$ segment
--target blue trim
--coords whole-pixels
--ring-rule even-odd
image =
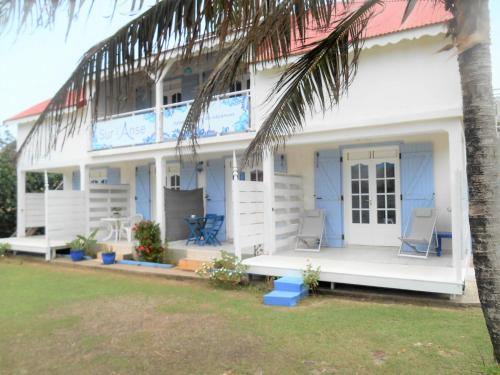
[[[127,260],[122,260],[115,262],[118,264],[131,265],[148,267],[155,268],[160,268],[167,269],[175,267],[171,264],[167,264],[148,262],[139,261]]]

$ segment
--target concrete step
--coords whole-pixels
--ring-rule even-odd
[[[302,296],[302,292],[280,291],[274,290],[264,296],[264,304],[268,305],[277,306],[284,306],[291,307],[297,305],[300,300],[301,300]]]
[[[187,248],[186,251],[186,258],[193,259],[195,259],[205,261],[212,261],[216,258],[220,258],[221,254],[220,250],[212,249],[211,250],[209,246],[207,249],[201,249]]]
[[[191,271],[193,272],[201,268],[207,261],[200,260],[196,259],[191,259],[186,258],[179,260],[179,262],[177,268],[186,271]]]
[[[274,281],[274,289],[279,291],[283,291],[298,292],[303,293],[305,289],[307,291],[307,287],[304,283],[302,278],[296,277],[287,276],[278,279]]]

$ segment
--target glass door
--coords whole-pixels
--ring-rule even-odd
[[[396,246],[400,243],[398,238],[401,234],[400,212],[399,187],[399,162],[398,153],[392,154],[383,153],[379,154],[374,150],[347,153],[347,158],[344,173],[346,193],[344,197],[347,243],[351,244],[381,246]],[[355,156],[364,156],[361,160]]]

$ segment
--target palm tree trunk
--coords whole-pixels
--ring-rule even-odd
[[[467,17],[457,17],[457,29],[464,29],[467,25],[460,25],[460,22],[475,23],[481,23],[481,29],[485,31],[488,39],[461,53],[459,59],[463,100],[463,116],[467,158],[467,171],[469,187],[470,207],[469,217],[473,246],[473,258],[476,278],[481,305],[493,348],[496,361],[500,364],[500,195],[500,188],[498,155],[500,151],[495,122],[495,106],[493,96],[491,73],[491,62],[489,40],[489,13],[487,0],[475,0],[476,6],[470,7],[469,1],[455,1],[458,13]]]

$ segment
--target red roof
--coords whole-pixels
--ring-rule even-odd
[[[366,32],[366,38],[371,38],[412,29],[424,27],[449,21],[452,17],[451,13],[447,12],[444,7],[440,2],[424,1],[418,2],[411,14],[406,21],[402,23],[403,14],[406,6],[406,1],[388,1],[383,5],[377,6],[374,15],[369,21]],[[292,48],[298,52],[304,52],[313,43],[319,42],[332,30],[320,30],[314,29],[309,31],[309,35],[304,43],[307,47],[298,43]],[[51,100],[46,100],[13,116],[5,121],[11,121],[38,115],[48,106]],[[362,2],[352,4],[350,9],[354,9],[362,4]],[[340,8],[340,3],[337,8]]]
[[[47,99],[9,118],[3,121],[5,122],[18,120],[24,118],[28,118],[34,116],[40,115],[47,107],[50,103],[51,99]],[[86,104],[86,100],[82,98],[77,102],[77,107],[80,108]],[[74,104],[69,102],[72,100],[75,95],[68,95],[68,98],[66,104],[68,108]]]
[[[452,14],[444,9],[444,5],[439,2],[435,3],[431,1],[422,1],[418,2],[410,15],[403,24],[402,20],[407,1],[388,1],[381,5],[375,6],[375,10],[374,14],[369,20],[365,33],[365,38],[372,38],[380,36],[423,27],[446,22],[452,19]],[[299,42],[292,48],[299,52],[303,52],[313,44],[319,42],[331,32],[336,24],[335,22],[330,29],[310,29],[303,44]],[[348,9],[350,13],[362,5],[362,2],[358,2],[351,5]],[[337,6],[337,14],[345,15],[340,3]],[[341,16],[338,16],[340,22]]]
[[[5,120],[6,121],[12,121],[37,115],[41,114],[49,104],[50,103],[50,99],[41,102],[17,114]]]

